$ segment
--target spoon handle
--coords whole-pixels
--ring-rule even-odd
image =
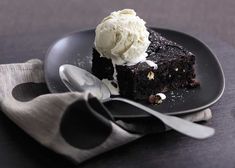
[[[107,101],[120,101],[136,107],[145,111],[146,112],[159,119],[165,124],[175,130],[183,134],[193,138],[200,139],[204,139],[214,135],[215,130],[212,128],[198,124],[191,122],[188,121],[175,116],[171,116],[163,114],[159,112],[152,110],[152,109],[145,106],[136,102],[123,98],[111,98]]]

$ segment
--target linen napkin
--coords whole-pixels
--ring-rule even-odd
[[[51,94],[47,89],[44,78],[43,64],[40,60],[34,59],[24,63],[10,64],[0,65],[0,78],[1,82],[0,89],[0,103],[1,111],[13,121],[17,125],[42,145],[49,148],[54,151],[71,159],[78,163],[80,163],[99,154],[125,144],[150,133],[156,133],[166,131],[170,129],[155,118],[150,117],[143,119],[116,119],[112,116],[112,112],[98,100],[87,93],[72,92]],[[210,108],[196,113],[180,116],[183,118],[193,122],[210,120],[212,116]]]

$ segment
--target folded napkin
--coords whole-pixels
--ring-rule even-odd
[[[17,125],[37,141],[43,145],[79,163],[80,163],[99,154],[130,142],[147,134],[161,132],[169,130],[169,128],[155,118],[123,119],[115,119],[110,111],[97,99],[86,93],[73,92],[50,94],[45,83],[43,69],[43,63],[39,60],[31,60],[25,63],[0,65],[0,78],[1,82],[0,93],[0,106],[2,111]],[[212,116],[210,108],[196,113],[180,116],[185,119],[194,122],[210,120]]]

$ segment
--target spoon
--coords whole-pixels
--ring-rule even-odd
[[[123,102],[138,108],[161,120],[164,124],[181,133],[190,137],[198,139],[204,139],[209,137],[213,135],[215,131],[214,130],[214,129],[209,127],[198,124],[191,122],[188,121],[175,116],[171,116],[163,114],[136,102],[123,98],[119,97],[115,98],[110,98],[111,94],[110,91],[106,85],[100,80],[89,72],[85,70],[78,67],[71,65],[65,64],[60,66],[59,70],[59,74],[61,79],[66,86],[70,91],[89,92],[103,102],[112,101],[118,101]]]

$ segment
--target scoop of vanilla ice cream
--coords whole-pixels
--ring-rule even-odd
[[[111,59],[114,64],[119,65],[133,65],[146,59],[147,55],[146,51],[150,43],[149,38],[149,33],[146,28],[145,21],[137,16],[135,11],[131,9],[125,9],[118,11],[112,12],[108,17],[104,18],[102,22],[96,27],[96,34],[94,43],[97,50],[101,56]]]

